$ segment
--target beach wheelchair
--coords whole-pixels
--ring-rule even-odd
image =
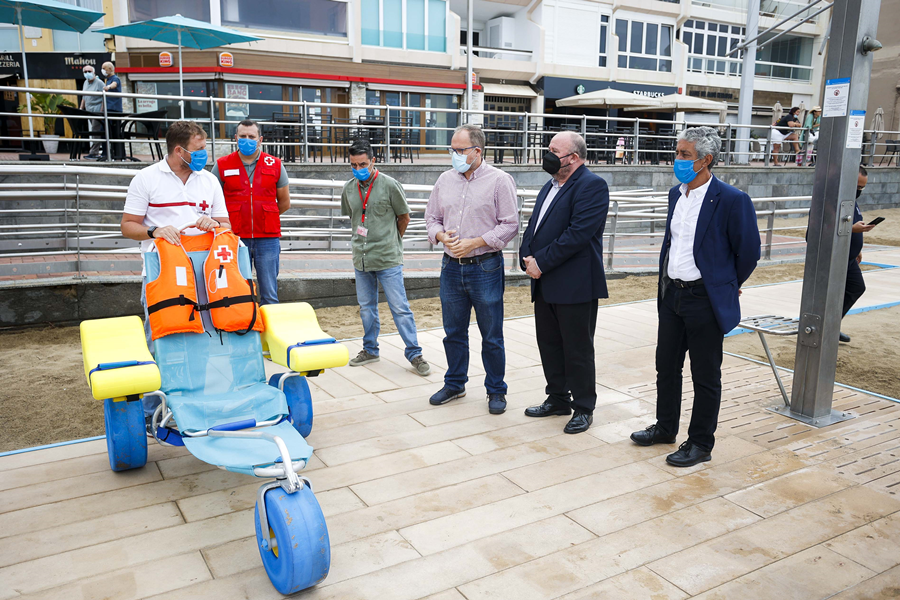
[[[253,307],[254,318],[260,317],[263,331],[224,331],[215,328],[208,307],[213,305],[206,292],[204,264],[216,248],[213,234],[181,238],[193,272],[197,297],[193,306],[182,306],[202,325],[193,332],[172,333],[153,340],[151,354],[141,318],[134,316],[83,321],[80,327],[85,373],[95,399],[103,400],[108,454],[111,469],[118,472],[146,465],[148,434],[162,444],[186,447],[196,458],[226,470],[275,480],[258,488],[255,516],[256,535],[262,562],[276,590],[287,595],[315,585],[327,576],[330,565],[330,544],[325,520],[308,479],[297,476],[314,452],[305,440],[313,425],[311,394],[305,377],[319,375],[324,369],[348,364],[348,349],[320,331],[313,308],[307,302]],[[247,247],[235,245],[237,268],[252,292],[251,269]],[[144,253],[145,281],[149,284],[161,276],[160,253]],[[272,361],[289,369],[266,380],[262,345],[267,346]],[[141,399],[155,397],[159,402],[148,422]]]

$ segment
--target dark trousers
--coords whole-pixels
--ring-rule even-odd
[[[657,376],[657,424],[668,435],[678,434],[682,395],[682,373],[686,351],[690,353],[694,395],[693,409],[688,432],[689,441],[708,451],[712,451],[721,399],[721,369],[724,337],[712,310],[705,287],[701,285],[683,289],[669,283],[659,304],[659,322],[656,358]]]
[[[844,317],[866,290],[861,269],[855,259],[849,262],[842,310],[842,318]]]
[[[546,392],[550,401],[557,406],[571,406],[575,411],[589,414],[593,412],[597,399],[595,360],[593,339],[595,334],[598,306],[597,300],[575,304],[549,304],[544,301],[538,282],[534,306],[537,342],[547,383]]]

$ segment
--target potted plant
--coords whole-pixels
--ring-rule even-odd
[[[76,107],[73,103],[60,94],[52,93],[35,93],[31,95],[31,102],[32,112],[44,115],[43,119],[44,129],[42,136],[45,140],[43,144],[45,152],[52,154],[57,152],[59,141],[58,142],[59,135],[55,134],[56,117],[51,115],[55,115],[62,114],[58,107],[63,106]],[[27,104],[23,104],[18,107],[18,111],[27,113],[28,109]]]

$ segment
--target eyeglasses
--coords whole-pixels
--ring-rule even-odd
[[[472,147],[468,147],[460,149],[450,148],[447,153],[451,154],[464,155],[466,150],[467,150],[479,147],[477,146],[470,146]]]

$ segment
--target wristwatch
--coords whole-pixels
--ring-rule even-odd
[[[147,233],[150,239],[154,239],[154,232],[159,228],[156,226],[152,226],[154,227],[150,227],[147,231]]]

